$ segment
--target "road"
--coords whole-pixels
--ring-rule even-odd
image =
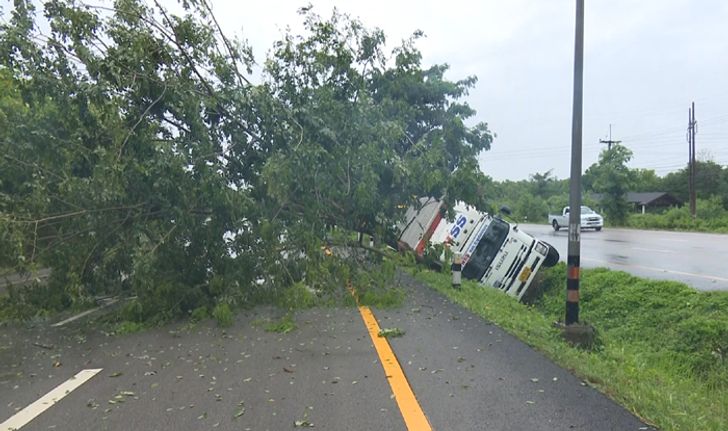
[[[21,286],[36,281],[40,281],[44,280],[50,276],[50,269],[40,269],[27,274],[5,273],[0,276],[0,295],[7,293],[7,286]]]
[[[401,284],[408,292],[405,304],[396,310],[372,310],[380,328],[400,328],[405,334],[388,342],[393,358],[380,350],[383,339],[375,336],[364,312],[356,308],[318,308],[299,311],[293,316],[298,328],[285,334],[265,332],[262,322],[280,317],[282,310],[260,307],[239,314],[233,326],[224,330],[207,321],[196,325],[176,324],[124,336],[109,336],[77,321],[63,327],[0,327],[0,429],[28,406],[63,384],[50,398],[64,396],[55,403],[34,403],[33,418],[21,430],[200,430],[294,430],[313,426],[318,430],[533,430],[636,431],[652,429],[625,409],[501,329],[454,304],[431,289],[402,274]]]
[[[728,266],[725,262],[725,256],[728,251],[728,235],[719,234],[621,229],[605,227],[602,231],[585,230],[581,231],[581,266],[586,267],[606,267],[627,272],[637,276],[655,279],[681,281],[699,290],[728,290]],[[558,250],[562,261],[566,261],[568,242],[567,230],[554,231],[550,225],[521,224],[521,229],[555,246]]]

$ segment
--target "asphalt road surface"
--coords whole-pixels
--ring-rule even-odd
[[[372,310],[380,328],[400,328],[405,335],[388,340],[394,360],[380,352],[380,342],[358,308],[316,308],[295,313],[296,330],[283,334],[264,331],[264,323],[280,317],[281,310],[259,308],[239,314],[233,327],[224,330],[207,321],[193,326],[177,324],[125,336],[108,336],[80,320],[55,329],[44,322],[33,327],[0,327],[0,429],[23,412],[35,415],[21,430],[285,430],[289,429],[344,430],[607,430],[653,430],[622,407],[499,328],[466,311],[404,275],[400,282],[409,291],[404,306],[393,310]],[[426,423],[418,427],[406,425],[418,408]],[[413,402],[403,395],[402,386],[414,393]],[[63,385],[49,396],[57,401],[42,398],[59,385]]]
[[[619,229],[606,227],[601,231],[581,230],[581,267],[604,267],[624,271],[640,277],[656,279],[681,281],[699,290],[728,290],[728,265],[725,260],[728,253],[728,235],[719,234]],[[562,229],[556,233],[550,225],[521,224],[521,229],[555,246],[558,250],[562,261],[566,261],[568,242],[568,229]]]
[[[5,273],[0,275],[0,295],[7,293],[8,286],[20,286],[31,283],[35,281],[41,282],[50,276],[50,269],[41,269],[30,273],[25,274]]]

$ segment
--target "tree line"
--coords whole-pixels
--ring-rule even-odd
[[[728,168],[710,160],[696,161],[696,176],[695,185],[698,202],[698,219],[709,222],[704,226],[690,221],[687,207],[650,209],[646,215],[635,214],[640,210],[625,200],[628,192],[663,192],[671,194],[681,202],[688,202],[689,194],[688,186],[689,166],[659,177],[654,170],[628,167],[627,163],[631,160],[632,153],[625,145],[616,145],[601,152],[598,161],[587,168],[582,178],[582,194],[584,203],[604,212],[607,222],[612,225],[632,226],[647,228],[706,228],[702,230],[728,228]],[[549,170],[530,175],[528,180],[499,182],[489,179],[488,190],[493,190],[491,196],[494,201],[509,206],[517,220],[543,224],[549,212],[558,212],[569,203],[569,179],[557,179]],[[666,214],[672,221],[663,219]]]

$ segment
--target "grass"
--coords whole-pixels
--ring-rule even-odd
[[[553,322],[563,320],[565,273],[564,264],[543,272],[543,298],[533,305],[524,305],[494,289],[485,288],[467,280],[460,291],[452,290],[449,276],[425,271],[417,272],[415,276],[453,300],[501,327],[544,353],[561,366],[570,370],[639,416],[663,430],[685,430],[716,431],[728,429],[728,292],[700,293],[681,283],[644,280],[622,272],[599,269],[582,271],[581,321],[595,325],[600,340],[599,347],[591,351],[571,347],[562,340]]]
[[[289,313],[277,320],[269,321],[263,323],[263,328],[266,332],[270,332],[284,334],[288,333],[296,329],[297,327],[293,318],[292,314]]]
[[[116,324],[113,333],[117,335],[124,335],[136,333],[148,329],[148,326],[142,323],[129,321],[123,321]]]
[[[389,309],[401,307],[405,297],[405,293],[403,289],[396,287],[390,287],[386,288],[376,288],[358,289],[359,304],[374,307],[381,309]]]
[[[212,316],[216,321],[219,326],[224,328],[229,327],[233,324],[235,316],[229,304],[225,303],[219,303],[213,308],[212,312]]]

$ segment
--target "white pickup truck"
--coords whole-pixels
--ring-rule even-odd
[[[603,217],[587,206],[581,206],[581,221],[580,225],[581,229],[585,229],[590,228],[599,231],[603,228]],[[562,211],[562,214],[549,214],[548,218],[551,225],[555,231],[559,231],[561,227],[569,228],[569,206],[565,206]]]

